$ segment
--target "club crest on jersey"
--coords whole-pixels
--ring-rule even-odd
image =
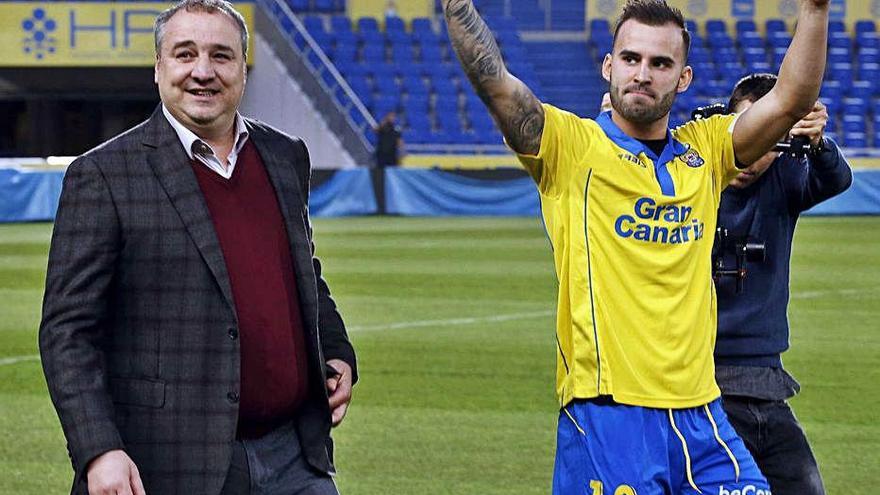
[[[692,148],[691,148],[680,157],[689,167],[694,168],[699,168],[705,164],[705,160]]]

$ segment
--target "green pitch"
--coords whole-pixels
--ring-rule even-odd
[[[359,352],[361,377],[348,418],[336,432],[339,485],[343,495],[500,494],[549,494],[557,407],[553,396],[555,279],[548,244],[538,219],[436,219],[368,218],[315,221],[318,253]],[[806,218],[801,221],[795,245],[791,314],[793,349],[785,355],[786,365],[803,384],[803,392],[792,402],[813,443],[830,494],[873,495],[880,479],[880,268],[880,218]],[[60,428],[48,398],[37,355],[36,337],[50,225],[0,225],[0,494],[62,494],[68,491],[71,474]]]

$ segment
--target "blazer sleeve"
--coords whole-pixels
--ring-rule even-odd
[[[123,442],[114,421],[114,410],[109,391],[103,343],[107,337],[107,319],[114,268],[120,249],[119,223],[107,183],[96,164],[89,157],[83,157],[71,164],[65,176],[50,248],[39,341],[42,364],[49,391],[68,443],[67,447],[77,478],[82,477],[89,462],[106,451],[123,448]]]
[[[358,375],[356,357],[353,347],[349,341],[344,322],[333,299],[328,285],[322,275],[320,260],[315,255],[315,246],[312,234],[313,233],[308,210],[311,171],[309,155],[306,145],[302,140],[296,139],[296,155],[299,163],[305,167],[305,173],[300,174],[301,180],[300,189],[306,205],[306,212],[304,217],[311,249],[312,261],[316,278],[318,294],[318,328],[322,349],[325,359],[339,359],[347,363],[351,367],[353,375],[353,382],[357,383]]]

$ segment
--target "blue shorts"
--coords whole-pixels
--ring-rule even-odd
[[[576,400],[561,410],[558,423],[557,446],[553,483],[553,495],[771,495],[769,485],[741,440],[728,422],[719,399],[705,406],[686,409],[657,409],[617,404],[609,399],[601,398],[590,400]]]

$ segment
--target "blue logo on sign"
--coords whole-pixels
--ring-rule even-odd
[[[31,17],[22,20],[22,28],[24,32],[23,47],[24,54],[33,54],[36,59],[41,60],[48,54],[55,53],[57,40],[53,35],[57,27],[55,20],[48,18],[44,9],[40,8],[33,9]]]

